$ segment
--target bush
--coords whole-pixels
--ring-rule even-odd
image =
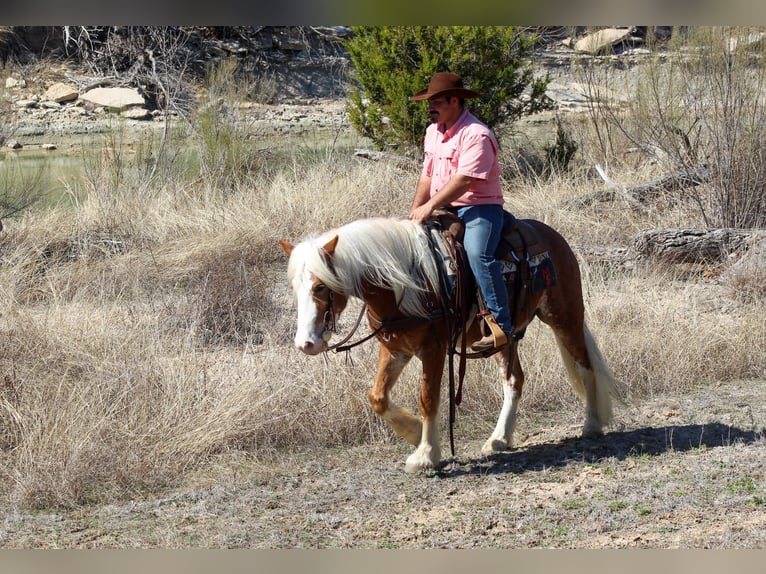
[[[556,124],[556,138],[554,143],[544,146],[544,150],[546,155],[546,168],[549,173],[554,172],[565,172],[568,168],[578,149],[578,144],[572,137],[571,133],[567,130],[558,115],[555,120]]]
[[[246,78],[242,78],[238,73],[238,64],[236,59],[225,59],[210,65],[205,80],[205,92],[201,102],[192,115],[193,141],[198,154],[200,175],[205,181],[215,182],[220,191],[225,194],[233,193],[254,172],[258,172],[264,161],[265,154],[252,144],[256,135],[253,121],[247,117],[240,104],[247,99],[249,88]]]
[[[350,123],[364,136],[369,138],[382,149],[386,147],[402,148],[419,146],[430,119],[421,102],[410,102],[408,98],[426,87],[435,72],[450,71],[462,76],[466,86],[481,93],[482,97],[471,102],[471,110],[491,128],[510,123],[526,115],[550,108],[552,101],[544,94],[550,78],[535,78],[530,61],[537,37],[515,27],[470,27],[398,26],[394,27],[354,27],[352,36],[344,42],[352,62],[348,108]]]
[[[624,137],[633,148],[650,152],[664,171],[679,172],[693,177],[702,167],[710,169],[710,179],[688,193],[697,209],[701,223],[708,227],[730,227],[739,228],[760,227],[766,224],[766,152],[763,145],[763,134],[766,130],[766,95],[763,88],[766,83],[766,69],[763,65],[765,50],[759,29],[719,27],[694,27],[685,35],[674,36],[667,53],[658,53],[651,62],[635,75],[635,96],[628,104],[604,102],[593,108],[592,119],[602,145],[603,161],[608,163],[618,157],[617,136]],[[595,96],[601,92],[591,83],[589,92]]]

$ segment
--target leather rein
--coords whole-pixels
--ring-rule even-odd
[[[364,343],[384,331],[394,331],[400,329],[405,329],[423,322],[430,321],[441,318],[444,313],[436,313],[432,314],[427,317],[405,317],[394,319],[386,319],[381,321],[369,315],[367,316],[373,321],[381,324],[370,333],[364,337],[350,344],[345,344],[351,339],[358,329],[364,316],[369,306],[365,303],[362,307],[358,316],[354,324],[347,335],[340,341],[334,345],[328,346],[327,351],[344,352]],[[336,333],[336,318],[332,303],[332,290],[329,296],[329,302],[328,309],[325,314],[325,324],[327,331]]]

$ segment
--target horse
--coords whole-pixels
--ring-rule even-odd
[[[417,448],[406,459],[405,472],[414,473],[441,468],[442,462],[438,416],[442,378],[450,343],[448,318],[438,310],[443,308],[445,295],[439,287],[441,273],[427,226],[404,218],[370,218],[357,220],[320,234],[311,234],[298,244],[277,240],[288,257],[287,277],[298,310],[294,346],[309,356],[328,351],[337,320],[353,296],[365,303],[368,323],[380,344],[375,379],[367,398],[374,412],[385,420],[399,436]],[[580,271],[575,254],[562,236],[546,224],[532,219],[522,220],[552,261],[556,282],[526,296],[524,305],[513,313],[514,332],[521,333],[536,316],[553,330],[569,380],[585,408],[582,437],[600,437],[613,418],[612,399],[620,396],[619,385],[607,365],[585,320]],[[504,399],[495,428],[480,450],[485,457],[511,449],[524,379],[516,340],[492,355],[499,368]],[[413,356],[418,357],[423,367],[418,404],[419,415],[392,402],[389,395],[400,374]],[[468,343],[480,339],[479,320],[471,320],[461,329]]]

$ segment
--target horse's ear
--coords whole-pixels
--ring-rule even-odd
[[[278,240],[278,242],[282,248],[288,256],[292,253],[294,246],[290,243],[282,240]]]
[[[337,234],[332,239],[325,244],[322,248],[323,253],[328,256],[332,256],[337,245],[339,237]]]

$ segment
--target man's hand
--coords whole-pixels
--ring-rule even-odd
[[[420,206],[412,208],[409,215],[409,219],[414,220],[420,223],[423,223],[429,219],[433,213],[434,209],[430,205],[428,202]]]
[[[416,195],[409,216],[410,219],[423,223],[431,217],[436,209],[441,206],[447,206],[454,200],[458,198],[468,190],[475,178],[459,174],[455,174],[438,193],[429,198],[430,178],[425,176],[421,176],[416,192]]]

